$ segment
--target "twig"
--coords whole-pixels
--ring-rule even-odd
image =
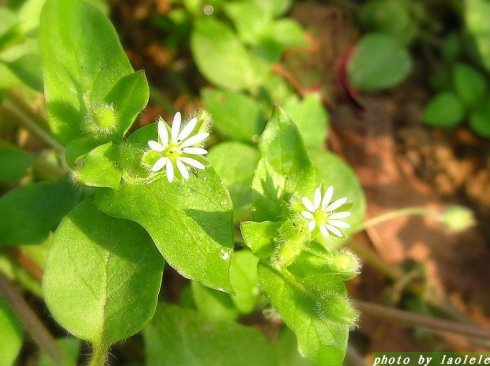
[[[14,260],[23,268],[35,279],[40,282],[42,281],[43,273],[43,269],[27,255],[22,251],[15,247],[6,250],[6,253]]]
[[[24,111],[23,111],[15,104],[9,99],[6,99],[1,106],[1,109],[11,118],[16,122],[21,125],[27,129],[35,135],[41,140],[49,146],[53,148],[59,152],[63,152],[64,149],[62,145],[57,141],[46,131],[41,127]]]
[[[43,349],[56,365],[62,365],[62,359],[60,351],[54,339],[37,316],[24,299],[13,287],[8,279],[0,272],[0,293],[9,304],[23,324],[25,328],[32,338],[38,345],[42,349]]]
[[[356,299],[355,305],[363,314],[368,315],[388,321],[405,324],[418,327],[422,327],[433,331],[459,335],[483,340],[490,341],[490,330],[468,325],[421,315],[380,305],[362,301]]]

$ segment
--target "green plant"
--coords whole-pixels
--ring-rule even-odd
[[[42,291],[33,283],[32,292],[42,296],[55,320],[75,337],[90,342],[92,348],[91,365],[102,365],[111,346],[143,330],[150,364],[162,359],[175,364],[186,364],[185,357],[160,350],[176,349],[162,330],[176,326],[185,338],[199,331],[198,324],[211,322],[215,341],[209,349],[205,335],[195,346],[205,360],[217,356],[219,342],[226,342],[239,350],[221,357],[246,361],[253,347],[263,347],[258,364],[271,365],[278,363],[275,349],[258,331],[233,323],[236,317],[272,306],[296,334],[301,352],[317,364],[342,364],[349,330],[355,323],[357,314],[350,304],[343,282],[358,274],[359,262],[352,253],[340,249],[351,229],[359,224],[365,207],[362,192],[352,171],[339,159],[324,150],[327,116],[316,93],[300,99],[289,89],[280,101],[271,92],[276,84],[285,82],[272,74],[272,67],[286,47],[305,45],[301,27],[291,20],[278,18],[290,5],[279,2],[267,9],[261,2],[223,3],[223,13],[235,23],[237,34],[219,19],[196,16],[190,41],[196,62],[205,76],[224,89],[203,89],[204,106],[213,116],[203,111],[186,120],[177,112],[170,127],[163,119],[129,133],[132,124],[148,102],[149,89],[145,74],[131,68],[111,24],[97,8],[79,0],[47,0],[41,15],[39,38],[48,121],[51,135],[34,129],[61,156],[43,163],[55,168],[55,180],[21,185],[0,198],[0,213],[7,218],[0,223],[1,245],[21,245],[43,243],[38,250],[46,255]],[[194,311],[160,303],[155,318],[164,262],[192,281],[190,305],[206,317]],[[30,154],[8,145],[2,151],[2,158],[11,162],[2,173],[4,181],[15,182],[26,174],[34,159]],[[218,143],[210,149],[208,161],[205,145],[213,118],[216,132],[235,141]],[[71,338],[58,341],[66,362],[72,364],[79,347]],[[18,350],[19,326],[12,326],[5,344],[13,359]],[[218,48],[226,52],[219,54],[220,62],[229,62],[228,73],[215,74],[213,57],[218,56]],[[239,16],[243,7],[263,17],[259,23]],[[269,119],[271,100],[281,102],[296,122],[277,106]],[[39,362],[61,362],[48,351]],[[5,317],[15,325],[14,318],[7,309]],[[8,96],[11,105],[17,106],[15,97]],[[38,84],[23,80],[40,91]],[[322,189],[327,197],[319,202]],[[65,169],[69,177],[59,177]]]

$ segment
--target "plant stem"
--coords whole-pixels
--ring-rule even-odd
[[[384,320],[396,322],[418,327],[422,327],[433,331],[459,335],[483,340],[490,341],[490,330],[468,325],[421,315],[409,312],[367,302],[356,300],[355,303],[356,307],[364,314],[379,318]]]
[[[438,213],[425,207],[419,207],[411,207],[400,209],[395,211],[391,211],[387,213],[374,217],[362,223],[354,229],[353,235],[354,234],[381,223],[387,221],[400,217],[417,215],[418,216],[428,216],[437,217]]]
[[[0,293],[6,300],[17,315],[19,319],[23,324],[25,328],[32,338],[38,345],[42,349],[43,349],[55,365],[62,365],[62,358],[58,347],[54,339],[34,312],[23,298],[4,275],[0,271]]]
[[[90,361],[89,366],[104,366],[107,359],[107,354],[109,349],[110,348],[102,344],[97,346],[93,345],[92,353]]]
[[[39,126],[37,122],[27,113],[20,108],[17,104],[13,103],[11,99],[6,99],[3,103],[1,107],[5,113],[9,115],[13,120],[27,129],[35,135],[41,140],[49,146],[53,148],[59,152],[63,152],[64,150],[63,146],[50,135],[46,130]]]

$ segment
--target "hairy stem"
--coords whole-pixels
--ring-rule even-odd
[[[363,314],[368,315],[385,320],[425,328],[437,332],[447,333],[457,335],[489,341],[490,341],[490,330],[468,325],[421,315],[409,312],[367,302],[356,300],[355,305]]]
[[[362,223],[356,227],[353,234],[357,233],[364,230],[368,228],[393,219],[406,216],[423,216],[438,217],[439,215],[438,213],[425,207],[409,207],[393,211],[374,217]]]
[[[104,366],[106,362],[108,353],[109,347],[108,347],[104,345],[100,345],[96,346],[94,344],[92,351],[92,353],[90,361],[89,366]]]
[[[62,365],[62,358],[59,349],[52,336],[34,312],[23,298],[12,285],[8,279],[0,272],[0,293],[6,300],[17,315],[27,331],[40,348],[43,349],[55,365]]]

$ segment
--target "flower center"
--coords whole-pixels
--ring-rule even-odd
[[[169,145],[164,152],[164,155],[170,159],[174,160],[175,159],[181,156],[182,152],[181,148],[179,143],[170,143]]]
[[[317,225],[322,225],[328,222],[329,216],[330,218],[330,213],[329,213],[324,210],[320,208],[320,209],[313,213],[314,219]]]

